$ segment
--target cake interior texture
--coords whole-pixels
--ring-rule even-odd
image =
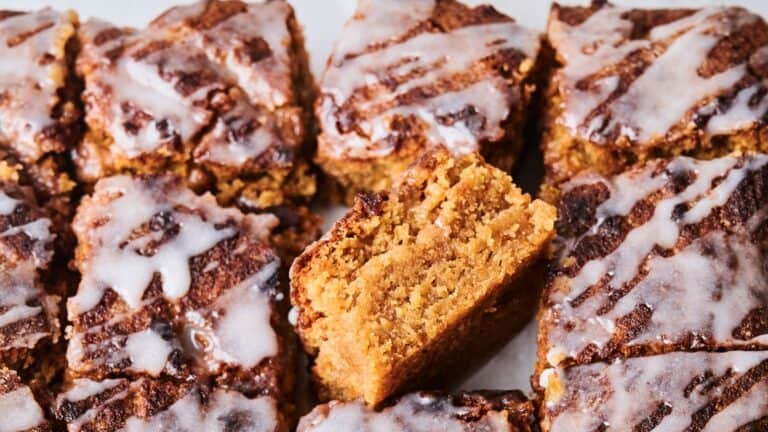
[[[457,159],[444,150],[437,149],[426,154],[410,168],[389,193],[360,196],[350,213],[335,224],[329,233],[297,259],[291,269],[292,299],[298,310],[298,331],[311,355],[316,356],[313,370],[326,396],[344,399],[364,398],[368,403],[377,404],[394,392],[434,372],[434,368],[458,353],[478,331],[497,299],[510,289],[515,289],[518,296],[536,296],[535,288],[509,284],[540,256],[553,234],[554,208],[522,193],[505,173],[483,162],[479,155],[471,155]]]

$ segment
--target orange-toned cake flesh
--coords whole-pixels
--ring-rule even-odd
[[[549,185],[555,185],[586,169],[606,175],[619,173],[634,163],[660,157],[670,157],[683,154],[703,158],[721,156],[735,150],[768,150],[764,118],[768,108],[765,80],[768,75],[768,24],[759,16],[737,7],[711,7],[700,9],[633,9],[616,6],[604,1],[596,1],[589,7],[569,7],[556,5],[552,8],[547,33],[561,67],[554,72],[548,97],[546,128],[542,144]]]
[[[212,195],[196,195],[176,176],[131,177],[116,176],[99,180],[92,195],[84,198],[77,212],[73,227],[78,239],[75,263],[82,276],[77,294],[68,300],[67,310],[71,326],[67,356],[69,377],[91,379],[156,377],[179,382],[215,383],[215,387],[240,393],[246,397],[268,396],[278,401],[281,409],[289,408],[294,377],[291,340],[284,317],[277,310],[284,296],[280,284],[280,258],[268,244],[272,231],[280,223],[275,216],[244,214],[237,209],[219,207]]]
[[[600,363],[553,370],[547,376],[548,391],[541,407],[543,432],[646,431],[667,431],[756,432],[768,430],[768,352],[733,351],[725,353],[676,353],[636,358],[610,363]]]
[[[316,104],[317,117],[322,129],[318,142],[317,163],[345,188],[348,201],[359,191],[376,192],[387,189],[395,178],[426,149],[441,145],[458,155],[479,151],[493,164],[505,170],[511,169],[521,147],[525,113],[533,87],[530,75],[539,46],[538,35],[518,25],[513,20],[489,6],[468,7],[454,0],[389,1],[360,1],[356,12],[346,25],[329,60],[320,84],[320,95]]]
[[[99,381],[84,379],[75,380],[69,388],[57,397],[53,411],[57,419],[66,423],[68,432],[105,431],[125,430],[130,431],[155,431],[178,430],[184,431],[287,432],[275,399],[267,395],[249,398],[235,391],[212,388],[191,383],[176,383],[166,380],[142,378],[131,381],[124,379],[110,379]]]
[[[585,363],[600,360],[673,351],[768,348],[768,274],[765,264],[768,245],[768,155],[757,154],[725,157],[704,161],[683,157],[658,161],[609,179],[588,174],[564,185],[559,205],[558,236],[556,242],[559,252],[546,288],[540,315],[539,348],[540,368]]]
[[[313,371],[324,396],[345,400],[363,398],[368,404],[377,404],[393,393],[414,385],[439,371],[456,358],[465,355],[469,343],[484,333],[501,299],[518,298],[516,316],[526,320],[533,308],[524,308],[522,299],[538,297],[535,285],[515,282],[543,252],[553,234],[554,208],[521,192],[504,172],[487,164],[476,154],[455,158],[444,149],[437,149],[426,154],[409,169],[390,191],[376,195],[362,195],[349,213],[334,225],[324,238],[309,247],[294,263],[291,269],[292,299],[297,320],[296,327],[307,351],[315,357]]]
[[[38,432],[49,432],[53,430],[46,419],[45,414],[30,388],[25,385],[14,371],[0,367],[0,413],[3,431]]]
[[[513,391],[500,392],[470,392],[448,395],[431,392],[421,392],[408,394],[397,399],[379,411],[375,411],[359,401],[349,402],[334,401],[318,406],[300,421],[297,432],[320,432],[343,431],[371,432],[384,430],[391,431],[431,432],[436,431],[491,432],[531,432],[534,413],[533,403],[525,398],[522,393]]]
[[[77,71],[86,84],[83,96],[86,108],[87,133],[75,156],[79,178],[90,183],[102,177],[122,172],[153,173],[162,170],[174,171],[186,178],[188,184],[198,191],[213,191],[222,203],[235,203],[254,208],[262,208],[308,199],[314,192],[314,181],[304,158],[310,136],[308,107],[311,89],[301,33],[289,4],[281,0],[253,4],[215,0],[175,7],[162,14],[143,30],[121,28],[96,20],[86,22],[79,31],[82,50],[77,62]]]

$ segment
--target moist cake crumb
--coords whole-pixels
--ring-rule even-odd
[[[297,329],[306,349],[314,359],[313,373],[324,397],[345,400],[363,398],[368,404],[376,405],[392,394],[430,377],[456,357],[469,356],[467,344],[486,332],[485,326],[494,318],[499,300],[537,298],[535,284],[523,283],[519,280],[544,251],[554,233],[555,208],[522,193],[504,172],[487,164],[476,153],[455,159],[447,150],[436,148],[423,156],[400,178],[390,191],[374,195],[361,195],[349,213],[334,225],[324,238],[309,247],[291,267],[292,303],[297,309]],[[520,300],[512,315],[528,317],[534,308],[521,307],[525,302]]]

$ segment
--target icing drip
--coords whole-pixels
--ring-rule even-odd
[[[276,402],[272,397],[266,396],[250,399],[239,393],[220,389],[216,389],[209,393],[204,389],[193,386],[186,388],[179,393],[166,395],[172,403],[166,408],[151,405],[157,401],[145,400],[146,388],[155,388],[162,391],[162,382],[143,379],[130,382],[124,379],[97,381],[85,379],[77,379],[68,391],[58,396],[56,404],[60,407],[73,402],[80,402],[92,397],[97,397],[87,405],[87,410],[68,423],[69,431],[92,430],[92,423],[107,414],[107,410],[124,409],[125,417],[114,418],[121,431],[132,432],[171,430],[182,432],[204,431],[225,432],[232,430],[232,425],[236,425],[237,431],[248,432],[272,432],[277,429],[279,416]],[[137,412],[136,404],[143,406],[149,404],[146,408]],[[111,396],[105,397],[105,392],[110,392]],[[120,391],[114,391],[115,387],[121,387]],[[200,397],[204,391],[205,397]]]
[[[272,109],[291,102],[293,98],[290,76],[291,57],[289,51],[291,36],[287,24],[288,17],[292,14],[290,5],[282,1],[273,1],[260,4],[244,4],[245,10],[223,19],[212,26],[192,26],[187,22],[205,13],[206,3],[202,2],[172,8],[151,23],[149,27],[163,31],[190,33],[189,41],[204,51],[211,61],[222,66],[220,73],[232,76],[231,80],[244,90],[253,104],[262,104]],[[260,51],[252,52],[254,45],[261,46]]]
[[[630,359],[607,365],[603,363],[557,370],[553,375],[565,389],[563,396],[547,400],[546,409],[551,425],[550,432],[585,432],[597,430],[612,431],[638,429],[663,408],[661,418],[652,430],[665,431],[694,430],[692,426],[694,417],[703,420],[702,432],[733,431],[764,416],[768,409],[768,376],[760,375],[754,385],[738,381],[749,371],[768,361],[768,352],[735,352],[725,353],[679,353]],[[711,412],[711,419],[699,415],[710,404],[714,404],[722,398],[724,404]]]
[[[564,100],[563,114],[560,121],[573,132],[600,144],[624,138],[636,143],[645,143],[668,135],[679,126],[693,128],[692,120],[700,114],[711,114],[705,129],[710,134],[728,133],[747,126],[762,117],[768,107],[768,102],[763,98],[756,104],[749,99],[765,85],[761,83],[740,91],[730,106],[716,106],[716,96],[727,93],[740,80],[749,74],[745,63],[737,64],[711,76],[702,76],[700,69],[718,42],[740,28],[754,23],[761,18],[742,9],[714,7],[694,11],[689,15],[651,29],[647,36],[640,38],[630,37],[634,25],[627,16],[631,9],[607,5],[594,12],[585,22],[572,26],[555,18],[550,21],[549,36],[566,65],[556,75]],[[624,61],[638,62],[639,53],[645,53],[652,61],[633,81],[620,88],[620,74],[610,68]]]
[[[36,401],[30,389],[25,386],[23,386],[6,393],[0,394],[0,413],[3,413],[3,419],[0,423],[0,432],[19,432],[32,429],[45,423],[45,421],[42,410]]]
[[[6,18],[0,21],[0,57],[4,60],[0,64],[0,92],[3,96],[3,101],[0,105],[0,132],[3,141],[13,143],[14,148],[28,160],[36,160],[49,150],[37,142],[46,139],[39,135],[48,127],[55,123],[50,114],[58,100],[57,91],[64,83],[66,68],[64,57],[65,43],[74,34],[73,15],[69,13],[61,13],[49,8],[45,8],[36,12],[22,14]]]
[[[405,430],[416,432],[442,431],[447,432],[471,432],[475,431],[500,432],[511,432],[512,430],[504,413],[496,411],[490,411],[481,418],[470,422],[461,419],[469,412],[467,408],[454,406],[449,399],[414,393],[402,397],[394,406],[385,408],[379,412],[370,410],[361,402],[332,402],[326,415],[309,415],[300,422],[298,432],[324,432],[347,431],[372,432]]]
[[[673,159],[661,173],[654,164],[642,170],[632,171],[602,182],[610,190],[610,197],[596,209],[596,223],[585,235],[593,235],[606,219],[616,216],[627,216],[635,205],[668,185],[672,177],[695,172],[695,179],[681,192],[664,197],[656,202],[652,217],[643,224],[630,230],[617,248],[605,256],[589,260],[574,277],[560,276],[554,280],[550,298],[554,306],[545,313],[549,348],[546,359],[554,365],[567,358],[575,358],[591,345],[601,349],[626,329],[617,329],[619,322],[641,306],[652,313],[649,321],[633,331],[624,343],[631,345],[679,343],[690,335],[694,336],[693,347],[701,341],[726,346],[750,344],[768,344],[768,335],[754,335],[743,340],[733,334],[751,310],[765,307],[764,287],[767,276],[763,267],[763,253],[751,238],[753,229],[768,216],[768,207],[762,206],[748,224],[714,230],[680,248],[676,248],[681,231],[685,226],[701,222],[715,209],[724,206],[747,175],[766,166],[768,155],[757,155],[743,158],[726,157],[709,161],[698,161],[682,157]],[[563,239],[563,259],[567,260],[584,236],[574,239]],[[669,256],[653,252],[658,248],[675,251]],[[683,204],[687,210],[681,216],[675,213]],[[575,302],[591,288],[590,295]],[[620,290],[627,290],[616,298]]]
[[[214,432],[226,432],[230,430],[227,425],[231,422],[237,421],[238,431],[247,432],[271,432],[277,429],[277,413],[275,400],[266,396],[253,399],[249,399],[238,393],[228,391],[216,390],[207,405],[203,405],[196,394],[192,392],[172,405],[166,410],[153,416],[149,419],[142,419],[138,417],[132,417],[127,420],[124,431],[129,432],[147,432],[170,429],[189,432],[202,430]]]
[[[226,224],[233,213],[216,208],[212,196],[200,198],[187,189],[179,189],[176,196],[165,197],[138,181],[126,176],[119,176],[101,180],[96,187],[97,194],[110,195],[115,194],[119,196],[103,206],[93,207],[106,222],[96,227],[80,227],[75,230],[91,229],[96,246],[83,276],[77,295],[69,300],[70,311],[85,311],[94,307],[100,300],[106,288],[111,288],[133,309],[138,307],[145,291],[155,274],[161,275],[164,295],[169,299],[177,299],[185,295],[190,285],[191,278],[189,266],[189,259],[201,254],[215,246],[219,242],[235,235],[236,229],[230,226],[217,228],[217,224]],[[163,223],[169,222],[175,224],[173,237],[167,240],[163,238],[168,232],[164,229],[152,230],[144,236],[134,238],[133,233],[143,225],[154,220]],[[203,214],[177,211],[177,207],[191,203],[201,203]]]
[[[526,58],[535,57],[539,44],[536,34],[517,25],[512,21],[474,25],[443,32],[423,32],[406,38],[408,32],[415,29],[431,16],[434,1],[419,0],[412,9],[409,1],[408,15],[404,17],[398,2],[361,2],[356,15],[347,25],[322,81],[323,94],[319,116],[324,126],[326,151],[336,157],[348,156],[358,158],[387,156],[395,149],[394,140],[388,138],[396,135],[392,123],[397,117],[411,117],[421,120],[425,129],[424,134],[431,145],[442,144],[457,155],[477,150],[479,141],[500,139],[504,132],[500,124],[509,114],[509,107],[520,100],[519,90],[510,86],[500,75],[490,71],[459,88],[433,92],[420,90],[465,73],[478,63],[497,53],[518,49]],[[348,131],[338,129],[340,110],[354,109],[355,129]],[[404,101],[415,93],[422,94],[411,102]]]

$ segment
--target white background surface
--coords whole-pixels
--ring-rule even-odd
[[[535,359],[535,326],[531,324],[513,339],[495,357],[473,374],[461,386],[467,389],[530,389],[529,380]],[[172,5],[188,2],[188,0],[25,0],[21,1],[0,0],[0,9],[14,9],[21,10],[52,6],[59,9],[74,8],[84,20],[92,16],[108,20],[119,24],[142,27],[153,17]],[[344,22],[354,12],[355,0],[287,0],[294,6],[299,20],[305,28],[305,36],[314,74],[319,78],[323,66]],[[520,23],[531,28],[543,31],[551,1],[545,0],[463,0],[469,4],[491,3],[500,10],[512,16]],[[731,1],[709,0],[613,0],[617,4],[650,7],[694,7],[706,5],[741,5],[768,17],[768,0],[741,0]],[[340,214],[339,209],[325,209],[326,222],[330,223]],[[587,4],[590,0],[564,0],[562,4]]]

